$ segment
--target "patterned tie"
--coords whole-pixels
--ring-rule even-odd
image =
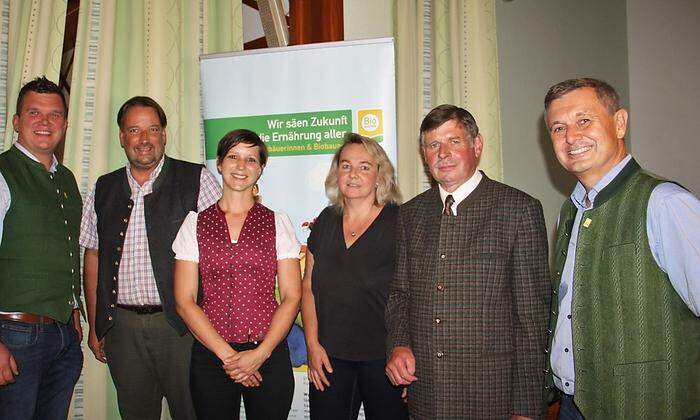
[[[444,215],[453,216],[454,216],[454,214],[451,207],[454,202],[454,199],[452,195],[447,195],[445,199],[445,204],[443,212]]]

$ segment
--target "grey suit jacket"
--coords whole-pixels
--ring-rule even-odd
[[[397,232],[397,264],[387,306],[388,352],[397,346],[409,346],[415,355],[417,381],[409,386],[408,400],[411,417],[421,419],[503,419],[515,414],[536,418],[542,417],[546,336],[551,285],[549,280],[547,237],[541,205],[537,200],[518,190],[484,177],[477,187],[458,207],[457,216],[443,216],[438,187],[434,187],[400,207]]]

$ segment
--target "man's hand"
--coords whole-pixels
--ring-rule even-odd
[[[320,344],[307,347],[308,353],[308,376],[311,381],[317,390],[324,391],[326,386],[327,387],[331,385],[326,377],[325,371],[332,373],[333,371],[329,358],[324,348]]]
[[[72,314],[73,318],[74,327],[76,331],[79,343],[82,342],[83,336],[83,332],[80,317],[80,312],[78,309],[74,309]]]
[[[88,345],[97,360],[103,363],[106,363],[106,357],[104,351],[104,339],[98,339],[94,330],[91,329],[88,335]]]
[[[393,349],[388,362],[387,363],[385,371],[392,384],[396,386],[403,385],[409,385],[418,379],[415,375],[415,358],[411,349],[405,346],[398,346]]]
[[[19,374],[19,371],[15,360],[13,356],[9,350],[4,344],[0,343],[0,387],[14,382],[14,377]]]

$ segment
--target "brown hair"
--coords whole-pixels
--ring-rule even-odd
[[[64,114],[64,118],[67,118],[67,104],[64,96],[58,85],[43,76],[34,79],[26,83],[20,90],[17,98],[15,115],[19,115],[21,111],[21,107],[25,96],[30,92],[45,94],[56,94],[61,98]]]
[[[479,133],[479,128],[472,114],[465,109],[451,104],[442,104],[432,109],[424,118],[420,127],[420,140],[422,144],[425,133],[433,130],[450,120],[455,120],[469,134],[469,142],[473,145],[474,140]]]
[[[612,115],[621,108],[619,95],[613,87],[604,81],[592,78],[578,78],[576,79],[569,79],[559,83],[549,88],[544,100],[545,112],[549,107],[551,102],[559,98],[572,91],[583,88],[590,88],[594,89],[598,99],[607,109]]]
[[[267,162],[269,154],[265,144],[255,132],[245,129],[236,129],[225,134],[218,143],[217,152],[217,163],[220,164],[226,156],[230,149],[240,143],[250,145],[250,147],[259,146],[260,167],[264,167]]]
[[[167,123],[167,118],[163,109],[154,99],[146,96],[135,96],[126,101],[119,109],[117,115],[117,122],[121,130],[123,128],[122,124],[128,109],[135,106],[151,108],[155,110],[158,116],[161,127],[166,129]]]

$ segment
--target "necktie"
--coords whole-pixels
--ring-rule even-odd
[[[454,216],[454,214],[451,207],[454,202],[454,199],[452,195],[447,195],[445,199],[445,204],[443,212],[444,215],[453,216]]]

